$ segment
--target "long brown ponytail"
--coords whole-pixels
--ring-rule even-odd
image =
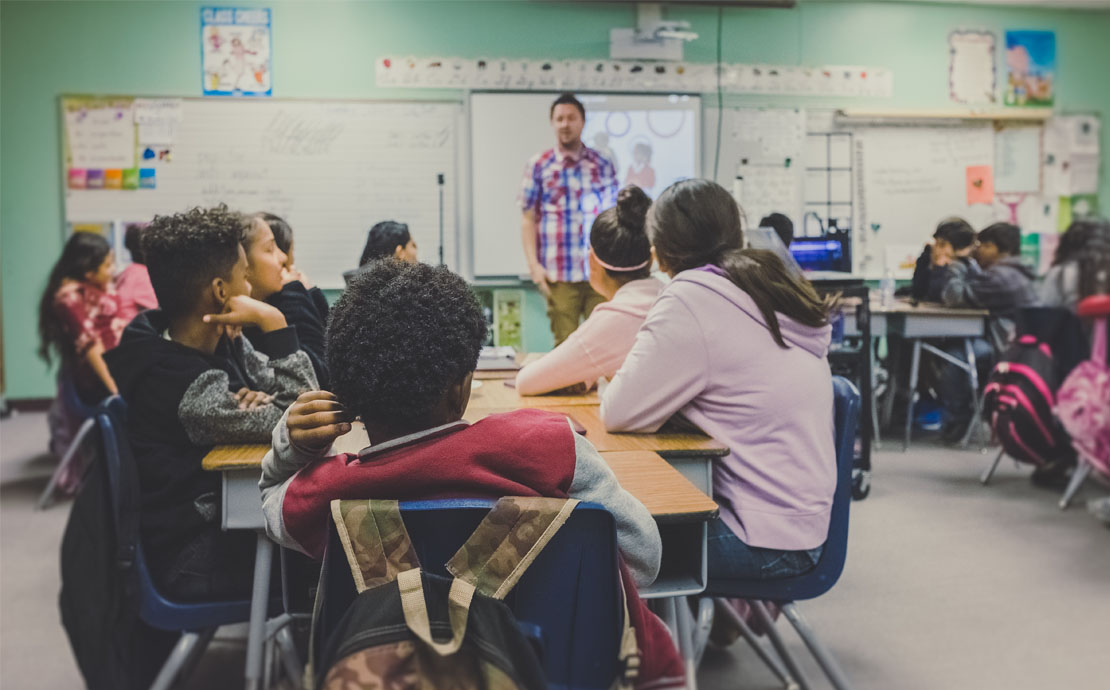
[[[783,261],[771,251],[743,247],[743,237],[740,210],[730,194],[715,182],[702,179],[691,179],[675,183],[661,193],[648,212],[648,228],[661,267],[674,274],[709,264],[721,268],[732,282],[747,293],[756,303],[776,343],[781,347],[786,347],[776,313],[780,313],[803,325],[817,327],[826,326],[834,298],[819,296],[809,282],[789,271]]]

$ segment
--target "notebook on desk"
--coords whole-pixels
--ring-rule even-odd
[[[519,370],[520,366],[517,362],[517,353],[515,348],[507,346],[500,347],[488,346],[484,346],[480,353],[477,368],[478,371],[485,371],[508,370],[512,371]]]

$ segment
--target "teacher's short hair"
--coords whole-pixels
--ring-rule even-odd
[[[583,104],[578,100],[574,94],[568,92],[564,92],[555,99],[550,108],[549,115],[550,120],[553,116],[554,110],[558,105],[565,104],[573,105],[580,113],[585,120],[585,109]]]

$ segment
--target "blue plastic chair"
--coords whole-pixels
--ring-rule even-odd
[[[549,686],[556,690],[567,688],[609,689],[620,672],[618,654],[623,622],[614,520],[604,508],[595,504],[580,504],[504,600],[514,613],[527,637],[536,638]],[[400,510],[424,571],[449,577],[444,565],[471,534],[496,502],[484,498],[401,502]],[[335,528],[331,523],[321,579],[321,593],[315,623],[316,659],[323,645],[357,595],[348,564]]]
[[[219,626],[249,621],[250,600],[191,603],[180,603],[169,600],[157,590],[143,556],[140,540],[136,536],[129,550],[133,557],[130,567],[134,568],[140,601],[139,614],[142,621],[153,628],[169,631],[180,631],[182,635],[151,686],[151,690],[168,690],[202,654]],[[126,406],[121,397],[113,396],[99,405],[95,417],[100,433],[109,477],[117,534],[126,511],[138,511],[138,482],[124,480],[123,476],[134,477],[134,463],[125,430]]]
[[[90,406],[81,399],[71,373],[63,369],[58,376],[58,393],[63,407],[71,414],[81,420],[80,424],[38,500],[36,506],[37,510],[45,510],[53,504],[54,494],[58,484],[78,455],[86,439],[96,425],[94,418],[99,406]]]
[[[763,602],[768,601],[776,603],[801,637],[835,688],[845,690],[850,686],[835,660],[797,610],[796,601],[816,598],[832,588],[842,573],[846,557],[852,485],[852,472],[854,445],[860,412],[860,395],[854,385],[843,377],[833,376],[835,445],[837,468],[837,482],[833,501],[828,536],[820,558],[814,569],[799,576],[775,580],[723,579],[710,579],[704,592],[707,596],[749,600],[780,657],[793,677],[805,689],[808,684],[797,663],[785,647]],[[741,625],[746,637],[763,659],[785,683],[790,681],[756,642],[749,629]],[[737,616],[735,622],[743,624]],[[726,606],[718,609],[732,610]]]

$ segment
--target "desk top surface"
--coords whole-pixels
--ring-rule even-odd
[[[907,315],[935,317],[972,318],[982,318],[989,315],[989,311],[984,309],[949,307],[939,303],[929,302],[921,302],[915,303],[905,299],[898,299],[887,305],[883,306],[878,298],[872,298],[870,305],[871,314],[902,315]],[[860,302],[860,298],[854,297],[845,297],[840,300],[839,304],[842,309],[857,306]]]
[[[654,517],[667,521],[708,518],[717,513],[717,505],[657,453],[647,451],[602,452],[603,457],[613,470],[621,486],[643,503]],[[258,470],[269,446],[261,444],[216,446],[203,460],[203,469],[215,471]],[[347,436],[361,434],[365,439],[365,431],[360,427]],[[366,445],[360,442],[353,442],[346,445]]]
[[[720,457],[728,454],[727,447],[702,433],[675,429],[665,425],[659,432],[652,434],[624,433],[611,433],[607,431],[600,417],[599,405],[578,404],[574,405],[556,405],[543,407],[545,411],[565,415],[585,428],[585,436],[601,452],[622,451],[649,451],[676,456],[703,456]],[[463,417],[468,421],[475,422],[489,415],[512,411],[516,407],[496,408],[476,408],[471,406]]]
[[[521,396],[514,387],[507,385],[512,381],[488,380],[474,381],[482,385],[472,388],[468,409],[489,408],[542,408],[565,405],[596,405],[600,403],[596,390],[581,395],[571,395],[551,394],[535,396]]]

